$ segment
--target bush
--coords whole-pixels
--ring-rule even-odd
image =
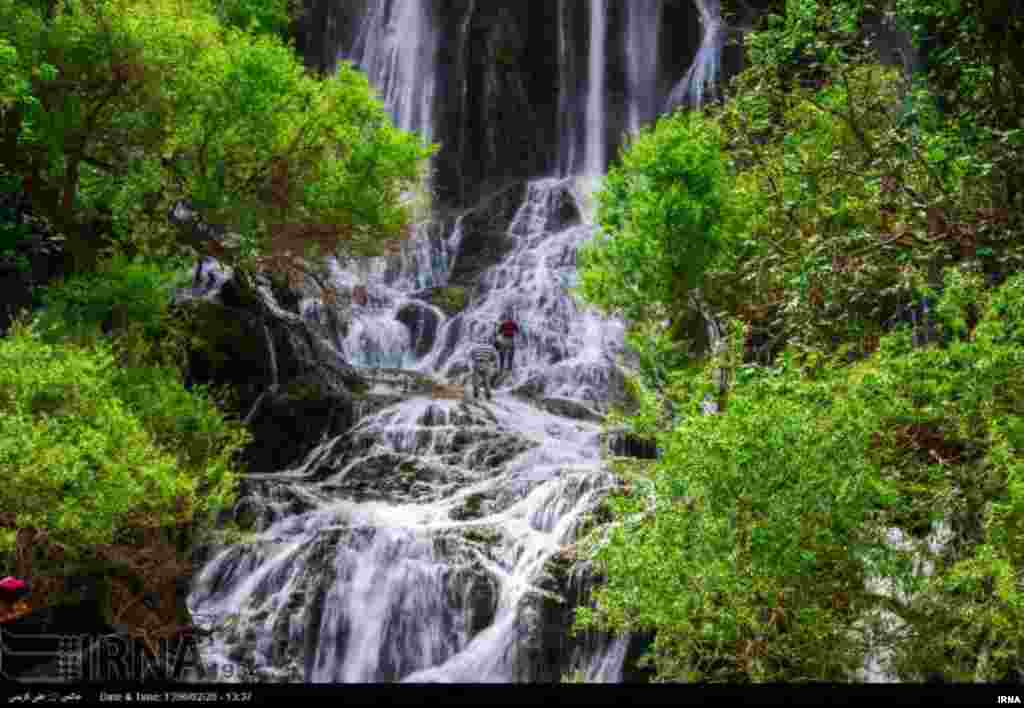
[[[91,546],[112,543],[120,532],[138,528],[157,528],[203,521],[232,502],[235,478],[230,462],[245,440],[244,432],[226,422],[208,399],[184,391],[175,372],[165,369],[120,370],[110,346],[102,341],[89,348],[49,345],[32,329],[19,324],[0,344],[0,470],[6,482],[0,494],[0,508],[16,511],[16,527],[44,529],[53,543],[62,545],[73,555],[87,555]]]
[[[169,306],[174,288],[185,284],[187,277],[182,271],[160,263],[116,256],[101,265],[97,272],[73,276],[62,282],[49,286],[43,293],[44,310],[40,318],[40,328],[52,342],[67,339],[87,340],[99,334],[102,329],[124,329],[130,324],[139,327],[147,337],[154,339],[163,333],[163,318]]]
[[[1024,484],[1024,347],[1016,337],[1024,311],[1024,276],[1015,276],[995,292],[984,291],[971,276],[951,270],[938,305],[950,341],[949,347],[914,350],[904,330],[885,336],[876,356],[852,366],[831,365],[803,368],[788,354],[776,369],[745,367],[721,416],[690,415],[658,437],[666,455],[653,468],[649,479],[612,504],[619,525],[597,557],[610,579],[598,595],[596,612],[580,611],[580,626],[657,630],[655,657],[661,678],[672,680],[851,680],[865,658],[865,618],[880,607],[897,613],[907,626],[882,639],[895,644],[894,665],[906,681],[938,674],[950,680],[1007,680],[1022,659],[1024,606],[1019,581],[1024,575]],[[941,556],[931,553],[921,539],[943,521],[953,525],[959,537]],[[888,579],[909,595],[901,601],[877,593],[864,583],[868,576]],[[889,546],[882,538],[891,526],[915,540],[913,552]],[[931,578],[914,577],[911,562],[924,556],[936,564]],[[695,411],[697,400],[673,400],[678,410]],[[701,390],[678,380],[669,393]]]
[[[578,292],[589,302],[607,311],[616,311],[633,320],[674,314],[687,306],[689,291],[701,284],[703,273],[721,249],[727,223],[728,172],[717,127],[700,115],[677,113],[641,133],[623,152],[620,163],[610,169],[603,189],[598,193],[598,220],[603,235],[580,251]]]

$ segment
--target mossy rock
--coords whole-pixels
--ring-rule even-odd
[[[429,299],[432,304],[441,309],[449,318],[463,311],[468,304],[469,295],[467,288],[458,286],[448,286],[435,289]]]
[[[293,380],[289,383],[285,391],[286,396],[292,400],[301,401],[320,401],[327,397],[330,393],[322,383],[314,378],[304,377]]]
[[[482,515],[482,504],[485,499],[484,494],[475,494],[466,498],[464,502],[460,507],[454,509],[449,513],[452,519],[461,521],[480,518]]]
[[[487,527],[471,527],[463,531],[463,537],[468,541],[474,542],[486,545],[493,545],[500,541],[501,535],[497,530]]]

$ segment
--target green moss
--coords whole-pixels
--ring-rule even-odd
[[[463,311],[468,303],[468,295],[466,287],[452,286],[436,289],[431,297],[431,302],[442,310],[449,317],[453,316]]]
[[[291,399],[299,401],[320,401],[324,399],[328,392],[322,383],[314,379],[300,378],[290,382],[286,390],[286,395]]]
[[[518,53],[512,48],[505,46],[501,46],[496,49],[494,57],[496,62],[501,65],[507,67],[516,67],[518,60]]]
[[[502,535],[495,529],[488,527],[471,527],[463,530],[463,537],[467,540],[486,545],[492,545],[498,542]]]

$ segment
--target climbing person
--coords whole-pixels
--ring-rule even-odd
[[[515,336],[521,331],[518,325],[512,318],[511,313],[507,312],[503,318],[496,327],[495,340],[495,345],[499,354],[499,371],[511,370],[514,357],[515,343]]]
[[[484,339],[475,343],[470,350],[469,355],[472,371],[473,398],[479,398],[479,390],[482,386],[488,400],[492,399],[491,384],[493,370],[498,361],[498,353],[490,343]]]

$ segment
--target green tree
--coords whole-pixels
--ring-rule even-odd
[[[578,612],[579,626],[657,632],[653,656],[661,680],[854,681],[870,644],[871,618],[882,609],[896,614],[904,624],[879,630],[873,641],[894,649],[893,667],[906,680],[918,681],[937,674],[956,681],[995,681],[1013,677],[1024,643],[1020,630],[1022,558],[1017,548],[1024,522],[1020,496],[1024,351],[1019,337],[1023,279],[1018,274],[995,292],[986,292],[977,276],[951,270],[937,308],[953,342],[948,348],[913,349],[906,330],[884,336],[878,354],[853,366],[801,367],[791,355],[772,371],[749,365],[739,375],[727,409],[719,416],[688,415],[657,438],[666,452],[612,502],[614,526],[595,534],[597,561],[607,574],[608,584],[596,593],[596,607]],[[957,530],[955,539],[936,553],[925,537],[943,523]],[[695,411],[697,401],[681,384],[673,390],[679,410]],[[910,545],[900,546],[884,540],[892,528],[900,529]],[[914,575],[913,566],[926,560],[934,565],[931,576]],[[893,583],[902,596],[866,581],[872,577]],[[974,333],[963,323],[976,311]]]
[[[679,113],[662,119],[636,137],[622,153],[621,163],[612,167],[598,196],[601,236],[580,251],[578,291],[583,298],[605,310],[618,312],[632,320],[680,317],[687,306],[689,291],[701,285],[703,273],[720,251],[727,234],[729,174],[718,128],[700,115]]]
[[[170,205],[191,198],[206,221],[243,236],[236,248],[217,250],[223,259],[237,262],[268,254],[289,260],[316,241],[323,250],[348,247],[358,251],[379,249],[382,241],[398,237],[408,215],[400,195],[416,183],[428,148],[416,137],[396,130],[365,78],[347,66],[326,80],[307,75],[293,52],[276,38],[223,27],[207,2],[196,0],[60,0],[49,15],[46,9],[9,0],[0,0],[0,14],[16,53],[19,100],[7,100],[2,127],[4,149],[0,169],[23,179],[36,207],[64,232],[79,269],[92,269],[104,242],[83,225],[103,216],[112,223],[114,239],[159,255],[187,245],[202,251],[219,245],[172,229],[165,221]]]
[[[20,326],[0,343],[0,411],[0,468],[6,480],[0,509],[16,512],[15,528],[45,528],[49,539],[80,559],[88,558],[92,545],[113,543],[121,533],[140,528],[159,528],[208,523],[235,498],[233,458],[247,438],[239,425],[228,423],[205,394],[185,392],[176,369],[157,367],[121,368],[109,343],[98,342],[88,347],[48,344],[33,329]]]

